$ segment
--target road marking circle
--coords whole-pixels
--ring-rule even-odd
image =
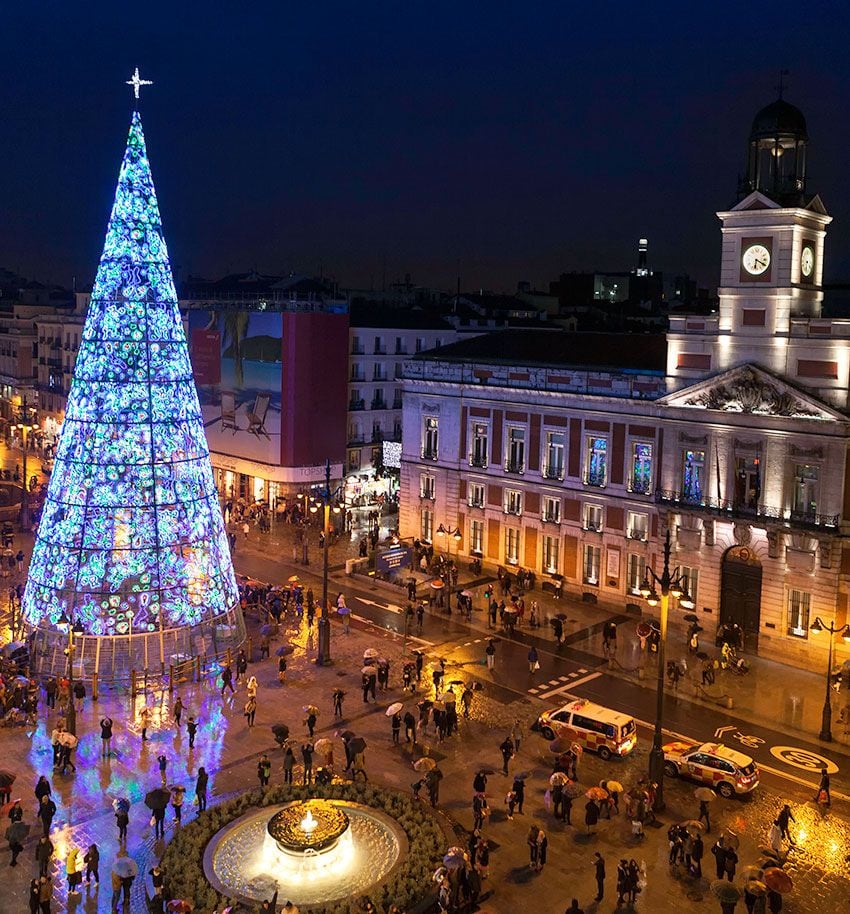
[[[834,762],[815,753],[795,747],[779,746],[771,746],[770,751],[773,756],[786,764],[796,768],[808,771],[819,772],[824,766],[829,774],[836,774],[840,769]]]

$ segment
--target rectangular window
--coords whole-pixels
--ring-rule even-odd
[[[627,514],[627,534],[628,538],[644,542],[648,539],[649,522],[649,518],[647,514],[628,511]]]
[[[525,468],[525,429],[521,428],[513,427],[509,429],[508,438],[506,460],[506,471],[514,473],[523,473]]]
[[[808,636],[810,611],[811,593],[791,589],[788,596],[788,636],[806,639]]]
[[[518,564],[520,551],[520,531],[515,528],[506,528],[505,535],[505,557],[507,563],[514,564]]]
[[[597,487],[604,487],[607,483],[607,438],[598,436],[588,436],[587,445],[585,484]]]
[[[601,547],[590,545],[585,545],[583,557],[583,581],[585,584],[598,585],[599,581],[601,554]]]
[[[469,483],[469,504],[471,507],[484,508],[485,504],[485,487],[483,484],[475,483]]]
[[[470,551],[475,554],[482,555],[483,551],[484,527],[484,522],[480,520],[472,520],[470,523]]]
[[[431,509],[427,508],[422,510],[421,515],[421,519],[420,538],[426,542],[431,543],[433,538],[433,513]]]
[[[699,575],[698,569],[687,566],[680,566],[680,574],[682,585],[684,590],[691,599],[696,604],[698,597]]]
[[[515,490],[505,490],[504,512],[508,514],[519,515],[522,513],[522,492]]]
[[[690,503],[699,504],[703,503],[705,480],[705,452],[700,450],[684,450],[683,455],[682,484],[682,500]]]
[[[560,523],[560,512],[561,502],[559,498],[555,497],[545,496],[543,502],[543,517],[544,521],[554,523]]]
[[[817,513],[819,489],[819,466],[797,464],[794,468],[793,496],[792,505],[792,514],[801,517],[814,517]]]
[[[645,443],[635,443],[633,446],[631,472],[630,491],[639,494],[650,494],[652,487],[652,445]]]
[[[603,525],[603,509],[601,505],[585,504],[583,513],[584,515],[584,521],[583,526],[585,530],[601,532]]]
[[[435,476],[428,474],[420,474],[420,497],[426,499],[434,500],[435,496]]]
[[[646,577],[646,561],[644,556],[635,554],[629,554],[628,558],[627,581],[627,589],[630,594],[639,594],[641,585]]]
[[[439,423],[436,417],[425,417],[423,420],[423,432],[422,455],[424,459],[436,460],[438,456]]]
[[[472,443],[470,455],[470,465],[477,467],[486,467],[488,462],[489,429],[487,424],[481,423],[473,423],[471,439]]]
[[[416,353],[422,352],[425,348],[424,343],[424,338],[416,338],[415,343],[415,349]]]
[[[374,336],[374,354],[385,354],[385,350],[383,346],[382,337],[378,336]]]
[[[559,571],[559,536],[548,535],[543,537],[543,570],[548,573],[555,574]]]
[[[544,475],[546,478],[559,480],[564,478],[564,466],[565,434],[562,432],[546,432],[546,449],[544,465]]]

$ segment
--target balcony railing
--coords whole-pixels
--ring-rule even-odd
[[[371,410],[383,410],[387,409],[387,401],[382,399],[373,399],[371,402]]]
[[[438,453],[437,448],[423,448],[422,453],[422,458],[429,460],[438,460]]]
[[[365,350],[362,345],[354,344],[351,350],[351,354],[358,355],[365,355]]]
[[[392,410],[399,410],[403,408],[403,402],[401,398],[393,399]]]
[[[354,400],[350,401],[348,407],[349,411],[357,411],[365,409],[365,401],[362,399],[358,400]]]
[[[548,466],[544,467],[543,474],[542,474],[544,478],[554,480],[563,480],[564,476],[564,470],[563,465],[555,464],[557,465]]]
[[[470,466],[474,467],[483,468],[488,465],[488,461],[486,455],[481,455],[471,454],[469,461]]]
[[[813,512],[798,512],[761,504],[753,506],[735,501],[704,496],[699,502],[682,493],[669,490],[656,490],[655,496],[657,503],[675,506],[687,510],[714,515],[727,515],[732,517],[749,518],[778,521],[805,527],[837,527],[841,516],[837,514],[824,514]]]
[[[525,469],[524,461],[508,461],[505,465],[505,472],[516,474],[523,474]]]
[[[504,513],[510,515],[514,515],[518,516],[522,514],[522,508],[521,504],[506,504],[504,507]]]

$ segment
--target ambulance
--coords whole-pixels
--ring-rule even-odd
[[[587,750],[596,752],[604,761],[614,756],[625,756],[634,749],[637,739],[635,719],[584,699],[577,699],[559,708],[544,712],[539,717],[535,726],[548,741],[557,738],[575,742]]]
[[[682,776],[710,787],[726,798],[749,793],[757,787],[759,782],[759,771],[752,758],[718,743],[696,744],[680,741],[663,745],[665,775],[672,777]]]

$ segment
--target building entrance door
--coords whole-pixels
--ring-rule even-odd
[[[736,546],[728,550],[722,559],[720,622],[728,624],[737,623],[744,631],[746,649],[757,650],[760,624],[760,608],[762,577],[762,565],[751,548],[744,546]]]

